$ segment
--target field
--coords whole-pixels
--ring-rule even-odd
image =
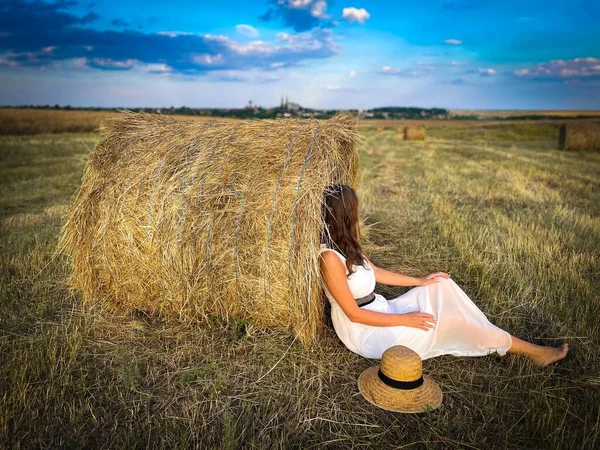
[[[100,125],[103,120],[118,116],[119,112],[107,111],[90,111],[68,110],[38,109],[16,108],[0,108],[0,135],[28,135],[42,133],[87,132],[98,131]],[[199,117],[187,116],[193,120],[210,120],[210,117]]]
[[[28,135],[42,133],[84,132],[98,131],[101,123],[105,119],[118,116],[119,112],[105,111],[57,110],[47,109],[15,108],[0,108],[0,135]],[[395,130],[406,125],[412,125],[425,124],[434,129],[443,128],[451,128],[480,127],[484,128],[514,126],[521,127],[530,123],[536,128],[535,122],[526,122],[519,120],[509,120],[510,116],[518,113],[527,114],[541,114],[535,111],[506,111],[502,112],[492,111],[461,111],[457,110],[451,112],[451,116],[476,114],[484,119],[493,114],[497,117],[502,117],[502,120],[430,120],[426,121],[410,120],[392,120],[368,119],[359,121],[358,126],[361,130],[368,131]],[[597,121],[600,117],[600,111],[550,111],[542,114],[548,118],[543,120],[544,125],[556,126],[565,123],[565,119],[559,119],[555,116],[566,117],[572,116],[589,117],[583,120],[593,120]],[[205,121],[214,119],[207,116],[181,116],[189,120]],[[236,120],[232,118],[222,118],[221,120]]]
[[[70,296],[64,282],[67,266],[63,257],[52,258],[63,217],[79,185],[86,158],[99,136],[94,132],[0,136],[0,293],[0,448],[343,448],[471,448],[591,449],[600,447],[600,153],[557,151],[557,129],[552,123],[523,123],[500,126],[428,124],[427,141],[402,141],[392,125],[382,131],[362,128],[360,201],[361,215],[367,226],[366,252],[375,265],[417,277],[441,270],[449,273],[492,322],[520,338],[556,347],[566,339],[573,347],[565,359],[544,369],[517,355],[460,358],[447,355],[423,361],[424,372],[440,383],[444,396],[442,407],[425,415],[401,415],[375,408],[358,393],[356,381],[363,369],[378,363],[348,351],[331,330],[317,348],[304,351],[284,329],[261,331],[241,319],[190,329],[161,319],[145,317],[110,317],[101,307],[83,311],[79,296]],[[391,299],[407,290],[378,284],[376,291]]]
[[[598,118],[600,115],[599,111],[589,110],[547,110],[543,111],[533,110],[451,110],[451,116],[466,116],[475,115],[484,118],[489,118],[493,117],[498,118],[508,118],[518,116],[524,116],[531,115],[544,116],[548,118],[563,117],[583,117]]]

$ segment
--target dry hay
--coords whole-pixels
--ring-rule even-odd
[[[69,210],[69,205],[59,204],[61,205],[55,205],[44,208],[44,212],[47,216],[52,217],[58,217],[60,218],[65,217]]]
[[[424,125],[417,125],[413,126],[404,126],[404,140],[424,140],[426,135],[426,131]]]
[[[82,291],[84,303],[102,302],[115,312],[137,310],[176,318],[187,323],[207,321],[212,316],[239,316],[252,320],[257,327],[291,327],[303,344],[316,340],[324,322],[322,294],[317,253],[323,228],[322,209],[324,190],[329,183],[346,183],[358,189],[358,160],[355,119],[341,114],[329,120],[289,119],[199,123],[166,116],[130,113],[104,123],[98,144],[89,157],[79,191],[71,207],[61,234],[59,250],[69,255],[72,268],[69,283],[72,289]]]
[[[43,222],[44,218],[43,214],[29,213],[20,213],[9,216],[3,220],[3,225],[8,228],[20,228],[39,224]]]
[[[586,122],[582,123],[571,123],[560,126],[559,131],[559,149],[564,150],[600,150],[600,122]]]

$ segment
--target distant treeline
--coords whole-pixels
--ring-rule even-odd
[[[320,119],[330,118],[341,111],[355,114],[362,119],[412,119],[416,120],[431,119],[450,119],[450,112],[442,108],[394,107],[384,107],[365,110],[350,109],[346,110],[332,109],[315,109],[300,107],[296,108],[276,107],[269,108],[257,107],[235,108],[194,108],[183,106],[178,108],[174,107],[158,108],[111,108],[89,107],[78,107],[55,105],[23,105],[21,106],[0,106],[0,108],[16,108],[41,109],[94,111],[101,112],[114,112],[124,110],[135,112],[198,116],[244,118],[253,118],[298,117],[310,117]]]
[[[415,107],[381,107],[364,111],[368,114],[373,114],[373,116],[364,118],[383,119],[403,119],[412,120],[435,119],[447,119],[451,116],[449,110],[442,108],[429,108],[431,109]]]
[[[23,105],[21,106],[0,106],[0,108],[51,110],[108,112],[126,111],[178,115],[205,117],[226,117],[244,119],[266,119],[280,117],[303,117],[321,119],[330,118],[340,112],[346,112],[357,115],[361,119],[385,120],[390,119],[421,120],[486,121],[545,120],[561,120],[600,119],[600,114],[568,114],[562,115],[550,114],[497,115],[490,114],[482,115],[475,114],[451,115],[450,110],[443,108],[395,107],[382,107],[364,110],[350,109],[345,110],[331,109],[313,109],[301,107],[292,108],[280,107],[265,108],[256,106],[243,108],[193,108],[189,107],[131,108],[78,107],[55,105]]]

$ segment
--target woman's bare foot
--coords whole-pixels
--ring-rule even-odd
[[[539,366],[544,367],[565,357],[569,349],[569,344],[564,342],[560,347],[556,348],[552,347],[543,347],[534,355],[530,356],[533,361]]]

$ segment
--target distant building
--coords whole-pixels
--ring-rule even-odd
[[[285,97],[285,99],[283,94],[282,93],[281,97],[280,108],[284,111],[289,111],[296,112],[300,110],[301,109],[301,105],[297,103],[294,102],[290,102],[286,93]]]
[[[367,114],[366,109],[364,105],[361,105],[358,109],[358,117],[359,119],[363,119],[365,118]]]

